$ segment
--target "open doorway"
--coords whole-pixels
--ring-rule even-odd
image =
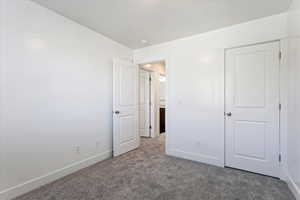
[[[141,139],[154,138],[164,138],[166,129],[166,83],[167,79],[166,72],[166,66],[165,61],[157,61],[159,62],[144,63],[139,65],[139,130]]]
[[[157,149],[161,149],[160,153],[165,152],[165,148],[167,143],[167,136],[164,132],[166,129],[166,96],[166,66],[165,61],[155,62],[140,64],[135,64],[127,60],[115,59],[113,67],[113,155],[118,156],[124,154],[141,146],[146,147],[151,151]],[[154,148],[158,146],[160,148]]]

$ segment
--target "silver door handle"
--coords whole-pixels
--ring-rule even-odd
[[[120,111],[116,111],[113,113],[117,114],[120,114]]]
[[[233,115],[231,114],[233,113],[229,112],[225,114],[227,115],[225,116],[231,117]]]

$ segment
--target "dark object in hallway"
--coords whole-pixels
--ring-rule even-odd
[[[286,183],[277,179],[233,169],[222,168],[167,156],[165,155],[164,142],[164,134],[160,138],[142,139],[141,146],[138,150],[132,151],[122,156],[104,161],[66,177],[16,199],[19,200],[233,200],[237,199],[244,200],[295,200],[288,188]]]
[[[165,108],[160,108],[160,133],[165,133]]]

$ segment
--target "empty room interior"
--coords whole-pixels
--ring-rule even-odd
[[[300,200],[300,0],[118,0],[0,0],[0,200]]]

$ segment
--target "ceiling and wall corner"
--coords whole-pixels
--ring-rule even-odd
[[[169,0],[124,0],[120,1],[112,0],[91,0],[87,1],[77,0],[32,0],[65,16],[133,49],[144,47],[178,39],[241,23],[285,12],[288,8],[291,0],[250,0],[200,0],[196,1],[192,0],[179,1]]]

